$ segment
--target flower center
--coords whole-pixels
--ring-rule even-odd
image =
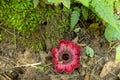
[[[60,56],[59,58],[61,62],[62,61],[64,63],[69,63],[71,60],[71,54],[67,52],[63,52]]]
[[[63,61],[64,60],[68,60],[69,59],[69,55],[66,53],[65,52],[62,56]]]

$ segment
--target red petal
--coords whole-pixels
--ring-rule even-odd
[[[75,63],[74,68],[78,68],[80,65],[81,64],[76,64]]]
[[[54,58],[52,59],[54,64],[58,64],[58,59],[56,58]]]
[[[74,55],[77,51],[75,48],[75,44],[74,46],[73,42],[69,42],[67,46],[67,49],[70,53]]]
[[[79,66],[79,58],[74,58],[71,62],[70,64],[75,68],[78,68]]]
[[[59,43],[59,49],[60,47],[59,52],[59,53],[63,53],[65,48],[66,48],[67,44],[67,41],[63,40],[62,39]]]
[[[69,41],[67,46],[67,50],[73,55],[79,55],[80,51],[80,46],[76,46],[74,43]]]
[[[51,52],[52,52],[52,56],[55,57],[56,57],[56,55],[58,51],[58,49],[57,48],[53,48]]]
[[[67,41],[63,40],[62,39],[59,43],[59,47],[62,48],[66,47],[67,45]]]
[[[73,68],[78,68],[80,66],[79,61],[80,60],[76,60],[76,62],[75,60],[73,64],[71,64],[75,67]]]
[[[80,55],[80,46],[76,46],[77,53],[75,54]]]
[[[80,56],[77,54],[78,55],[73,54],[75,55],[72,54],[72,60],[77,60],[75,59],[79,60]]]
[[[74,67],[72,65],[68,64],[67,63],[65,70],[66,73],[70,73],[74,71]]]
[[[63,72],[65,70],[65,66],[62,64],[56,64],[58,65],[54,65],[55,70],[58,72]]]

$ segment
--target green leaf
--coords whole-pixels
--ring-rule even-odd
[[[70,6],[70,0],[63,0],[62,2],[64,6],[68,8],[69,10]]]
[[[114,11],[113,4],[114,0],[109,1],[107,0],[103,0],[95,1],[97,0],[92,0],[91,5],[90,3],[91,7],[90,9],[95,13],[97,14],[95,15],[97,15],[101,18],[106,22],[112,26],[113,27],[117,29],[117,25],[114,17]]]
[[[82,14],[86,21],[88,18],[88,8],[87,8],[83,6],[81,6],[81,8]]]
[[[85,50],[88,56],[89,55],[91,57],[95,56],[94,55],[94,51],[91,47],[87,46],[86,45]]]
[[[75,27],[74,32],[76,32],[76,33],[80,31],[80,27],[76,28]]]
[[[68,8],[70,8],[70,0],[48,0],[49,3],[54,3],[56,6],[60,4],[61,3],[63,3],[64,6]]]
[[[115,6],[116,10],[120,12],[120,0],[119,0],[115,2]]]
[[[37,68],[41,71],[45,71],[45,67],[41,66],[40,66]]]
[[[118,31],[117,32],[116,28],[112,27],[113,26],[108,25],[105,30],[105,33],[104,34],[106,39],[110,42],[111,42],[118,39],[119,41],[120,39],[120,35]],[[120,30],[120,29],[119,28],[119,30]]]
[[[84,6],[88,7],[89,6],[89,2],[92,0],[75,0],[77,1],[84,5]],[[96,0],[96,2],[97,2],[97,1]]]
[[[80,15],[80,9],[77,7],[75,7],[74,10],[71,15],[71,20],[70,29],[71,31],[75,28],[73,27],[78,23]]]
[[[39,3],[39,0],[33,0],[34,8],[36,8]]]
[[[49,3],[54,3],[56,6],[60,4],[63,0],[48,0]]]
[[[120,61],[120,46],[119,44],[116,48],[116,60],[119,61]]]

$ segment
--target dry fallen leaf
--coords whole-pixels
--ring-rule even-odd
[[[71,41],[77,44],[78,42],[78,36],[76,37]]]
[[[90,75],[88,74],[86,74],[84,80],[90,80]]]
[[[88,62],[87,64],[90,66],[94,65],[94,58],[91,58]]]
[[[102,70],[100,74],[101,79],[102,78],[104,77],[109,73],[110,73],[112,69],[118,65],[118,62],[116,61],[110,61],[105,64],[104,65]]]

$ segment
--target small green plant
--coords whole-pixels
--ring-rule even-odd
[[[0,41],[2,41],[2,35],[0,33]]]
[[[39,66],[38,69],[43,72],[45,71],[45,67],[43,66]]]
[[[75,25],[78,23],[80,15],[80,9],[78,7],[74,7],[74,11],[73,9],[71,16],[71,17],[70,21],[71,20],[70,24],[71,22],[70,27],[71,32],[73,30]]]
[[[94,51],[91,47],[87,46],[86,45],[85,50],[87,54],[88,55],[92,58],[94,55]]]

